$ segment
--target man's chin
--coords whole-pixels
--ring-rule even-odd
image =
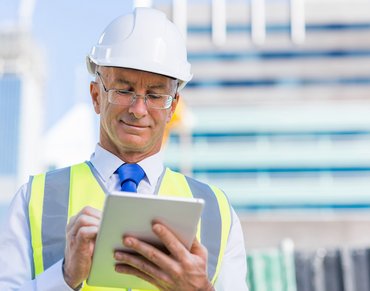
[[[141,139],[136,136],[133,138],[129,138],[121,139],[120,146],[120,148],[127,152],[143,152],[143,153],[149,150],[150,148],[150,146]]]

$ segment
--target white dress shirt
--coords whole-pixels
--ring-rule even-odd
[[[38,291],[71,291],[72,289],[65,283],[62,272],[62,260],[59,261],[32,280],[33,268],[33,262],[32,251],[28,218],[28,204],[29,198],[27,193],[28,184],[24,184],[15,195],[10,205],[0,236],[0,290],[5,291],[9,290]],[[240,291],[247,290],[246,281],[246,257],[243,236],[240,222],[234,211],[232,213],[232,225],[225,253],[218,278],[215,285],[216,290],[221,291],[231,290]],[[123,163],[119,158],[97,145],[90,161],[95,171],[95,174],[108,191],[119,190],[120,187],[118,175],[114,173],[119,166]],[[164,169],[162,155],[158,153],[138,163],[144,170],[146,174],[145,178],[138,184],[138,192],[145,194],[151,194],[156,192],[156,188],[160,177]]]

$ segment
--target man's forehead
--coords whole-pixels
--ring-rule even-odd
[[[156,89],[169,89],[177,86],[178,81],[171,77],[141,70],[133,69],[129,68],[107,67],[102,67],[102,71],[105,76],[109,79],[111,83],[127,85],[135,86],[136,85],[145,85],[145,87]]]

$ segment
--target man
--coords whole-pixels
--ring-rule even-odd
[[[59,170],[35,176],[19,190],[11,204],[6,227],[0,242],[0,290],[105,290],[88,286],[83,282],[88,278],[105,193],[121,189],[126,173],[122,173],[124,167],[134,167],[136,171],[142,171],[142,177],[136,181],[137,192],[148,194],[176,193],[180,195],[201,196],[207,198],[202,218],[200,242],[195,238],[190,250],[186,249],[165,226],[157,223],[153,225],[153,231],[169,250],[167,254],[133,237],[124,237],[122,243],[140,253],[141,258],[117,251],[112,254],[117,262],[115,270],[120,273],[133,274],[155,285],[161,290],[246,290],[246,262],[243,238],[240,223],[222,191],[164,168],[160,151],[165,127],[172,117],[180,97],[179,92],[192,77],[183,40],[173,24],[159,11],[147,8],[137,8],[133,13],[117,18],[106,29],[87,59],[88,70],[96,77],[89,87],[95,112],[100,115],[100,140],[90,161]]]

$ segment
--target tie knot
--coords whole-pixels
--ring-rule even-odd
[[[120,180],[121,186],[121,190],[123,191],[132,192],[136,192],[139,182],[144,178],[145,174],[144,170],[137,164],[127,164],[127,163],[122,165],[118,168],[116,172],[118,173]]]

